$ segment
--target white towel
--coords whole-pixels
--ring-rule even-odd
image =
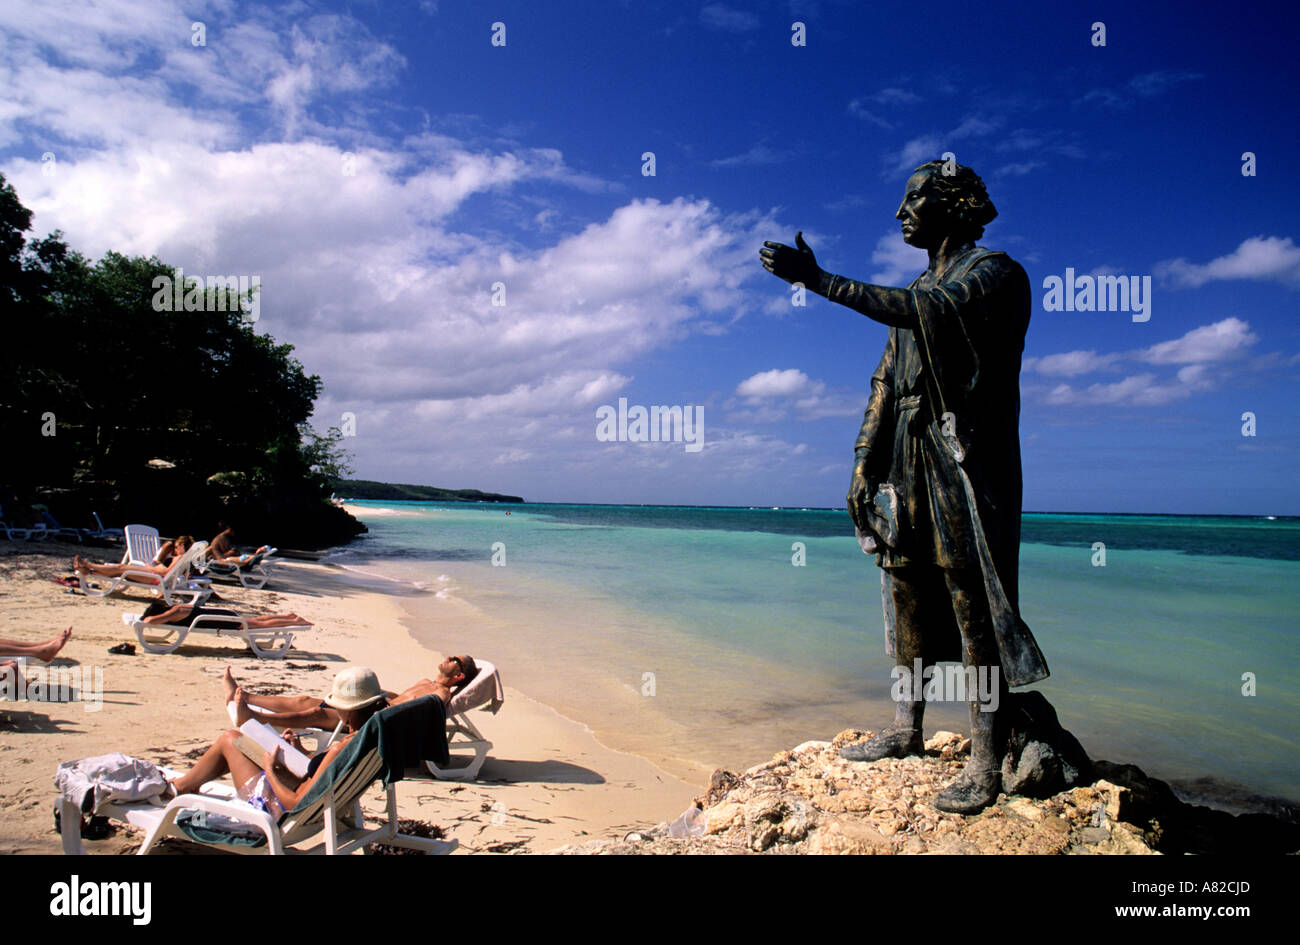
[[[483,705],[485,710],[495,714],[501,707],[504,701],[504,689],[499,672],[492,662],[481,660],[475,660],[479,670],[474,680],[452,696],[448,710],[449,715],[460,714]]]

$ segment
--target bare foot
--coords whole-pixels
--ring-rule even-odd
[[[237,687],[234,694],[233,700],[236,706],[236,723],[241,726],[254,716],[249,708],[247,694],[241,687]]]
[[[33,657],[48,662],[61,650],[71,636],[72,632],[72,626],[34,650]]]
[[[87,564],[79,554],[74,556],[73,561],[73,570],[80,574],[89,573],[90,570]]]
[[[234,701],[236,693],[238,689],[238,684],[233,675],[229,666],[227,666],[223,675],[223,685],[225,692],[225,702],[229,702]]]

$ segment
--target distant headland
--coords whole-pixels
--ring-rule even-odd
[[[493,493],[472,489],[447,489],[429,486],[409,484],[396,484],[365,480],[336,480],[334,484],[334,495],[344,498],[355,499],[393,501],[481,502],[524,503],[523,497]]]

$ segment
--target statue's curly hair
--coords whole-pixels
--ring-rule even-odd
[[[972,239],[979,239],[983,234],[985,226],[998,216],[998,212],[988,195],[984,182],[970,167],[956,164],[954,173],[946,174],[942,171],[948,163],[942,160],[934,160],[925,163],[914,169],[913,173],[928,170],[938,171],[929,177],[940,201],[950,212],[960,228],[968,233]]]

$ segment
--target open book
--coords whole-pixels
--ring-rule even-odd
[[[237,746],[247,757],[261,765],[264,752],[271,751],[278,747],[281,751],[280,758],[285,767],[298,778],[306,778],[310,757],[281,738],[272,727],[255,719],[250,719],[240,726],[241,735],[236,741]]]

